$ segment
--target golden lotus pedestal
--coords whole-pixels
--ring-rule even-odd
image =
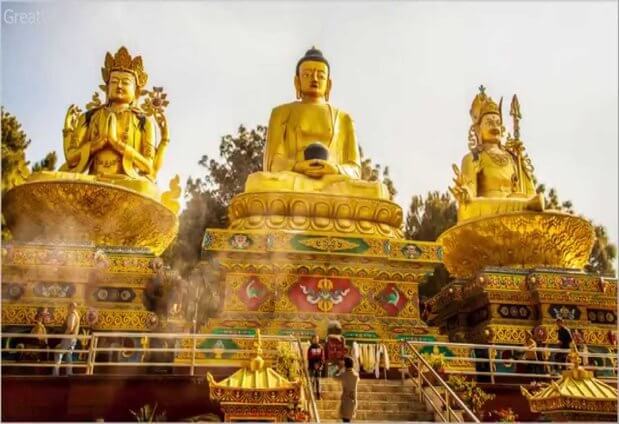
[[[525,331],[532,331],[537,338],[551,345],[557,343],[555,319],[562,317],[570,329],[580,331],[591,351],[607,352],[615,343],[617,319],[617,280],[583,272],[583,267],[587,262],[594,238],[592,226],[585,220],[571,215],[555,212],[519,212],[463,222],[443,233],[438,240],[444,246],[444,264],[456,279],[429,301],[433,316],[432,322],[453,340],[508,345],[525,345]]]
[[[248,328],[259,328],[270,334],[296,334],[306,337],[316,333],[325,338],[329,320],[338,320],[346,336],[362,338],[420,337],[430,331],[420,319],[418,304],[418,284],[422,276],[432,271],[441,260],[441,247],[434,243],[408,241],[399,237],[402,212],[398,206],[388,201],[291,192],[287,193],[252,193],[236,196],[229,209],[230,227],[224,230],[207,229],[203,241],[203,259],[209,266],[211,275],[226,289],[222,313],[208,322],[203,331],[225,333],[241,333]]]
[[[35,175],[27,182],[15,187],[6,194],[3,213],[13,236],[12,242],[4,244],[2,254],[2,331],[30,331],[38,314],[49,331],[62,331],[70,302],[77,303],[83,329],[91,331],[149,331],[159,327],[158,316],[147,309],[144,303],[144,290],[155,274],[153,263],[175,236],[178,224],[176,213],[153,198],[124,187],[95,180],[90,176],[75,176],[65,173],[47,173],[47,175]],[[140,337],[124,341],[127,347],[140,347]],[[128,361],[139,359],[140,354],[133,352],[122,357]],[[68,178],[50,178],[64,175]]]
[[[65,173],[54,174],[66,174],[68,178],[35,179],[15,187],[6,194],[3,213],[14,238],[18,241],[52,244],[74,243],[137,248],[146,248],[156,255],[161,254],[174,238],[178,230],[178,220],[176,213],[155,198],[116,184],[108,183],[88,178],[69,178],[73,174]]]

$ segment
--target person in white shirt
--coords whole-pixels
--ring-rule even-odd
[[[56,365],[53,370],[53,376],[59,376],[60,372],[60,367],[63,357],[65,357],[67,363],[72,363],[73,361],[72,357],[74,349],[77,343],[77,338],[64,338],[56,347],[56,349],[62,349],[65,351],[59,351],[55,353],[55,361]],[[68,305],[68,313],[65,325],[65,335],[72,335],[76,336],[79,334],[80,322],[80,316],[77,310],[77,304],[73,302]],[[68,376],[73,374],[71,365],[66,368],[66,375]]]

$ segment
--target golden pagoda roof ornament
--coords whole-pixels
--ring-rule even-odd
[[[210,374],[208,374],[209,382],[213,387],[222,387],[253,390],[251,389],[285,390],[296,387],[300,382],[291,382],[271,368],[265,366],[265,362],[262,356],[262,342],[261,333],[258,328],[256,331],[256,338],[254,342],[255,355],[249,362],[246,367],[241,368],[229,377],[219,382],[215,382]]]
[[[263,420],[285,421],[289,415],[295,411],[302,400],[301,380],[290,381],[265,364],[262,354],[262,342],[261,333],[258,328],[254,343],[255,355],[248,364],[220,382],[216,382],[211,374],[207,372],[207,378],[209,385],[209,396],[211,400],[220,402],[225,415],[225,421],[230,421],[238,419],[258,421]]]
[[[576,347],[572,345],[571,352],[567,355],[573,367],[563,372],[562,377],[558,382],[552,381],[545,387],[533,394],[521,385],[521,391],[529,403],[532,412],[542,413],[557,420],[573,421],[582,419],[587,420],[609,420],[616,421],[617,415],[617,389],[597,379],[591,371],[586,370],[579,364],[580,358]]]

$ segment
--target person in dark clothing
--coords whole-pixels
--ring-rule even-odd
[[[559,349],[569,349],[571,345],[573,338],[571,332],[567,327],[564,322],[562,318],[557,318],[556,323],[558,330]],[[567,353],[563,352],[558,352],[555,356],[555,362],[566,363]],[[563,368],[557,365],[558,371],[561,371]]]
[[[312,380],[311,382],[315,395],[316,399],[320,399],[320,386],[319,388],[321,370],[325,361],[325,353],[318,335],[313,335],[311,344],[308,349],[307,357],[310,376]]]

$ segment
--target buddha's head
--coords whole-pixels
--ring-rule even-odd
[[[112,71],[107,86],[107,96],[108,102],[116,104],[131,104],[135,99],[137,86],[135,77],[132,73],[124,71]]]
[[[108,103],[119,104],[132,104],[139,96],[148,79],[148,75],[144,72],[142,60],[141,56],[131,57],[129,53],[125,47],[121,47],[113,57],[108,51],[105,58],[105,65],[102,69],[102,75],[105,85],[107,100]]]
[[[298,62],[296,68],[296,73],[294,81],[297,99],[309,100],[311,101],[328,100],[332,83],[330,77],[330,68],[328,62],[324,57],[321,51],[312,46]]]
[[[485,94],[485,88],[480,85],[480,92],[476,96],[471,107],[470,114],[472,121],[470,132],[470,136],[472,145],[487,144],[500,144],[502,140],[505,129],[503,126],[501,108],[502,98],[498,105],[490,97]]]

